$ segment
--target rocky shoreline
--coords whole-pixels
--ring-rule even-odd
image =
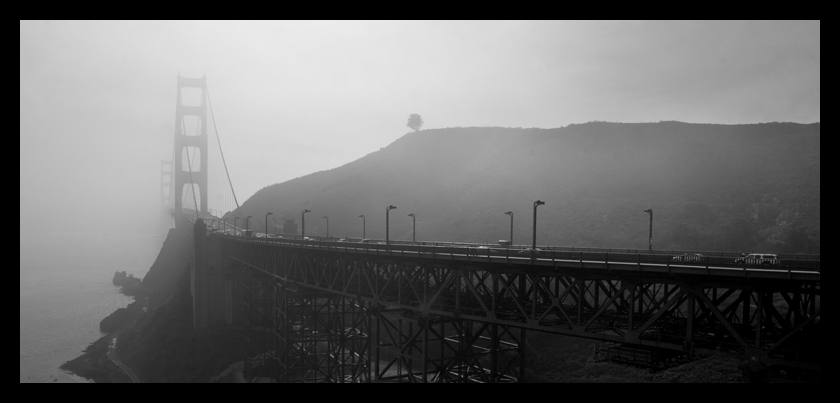
[[[100,331],[107,334],[87,346],[81,356],[66,362],[60,366],[61,369],[90,380],[96,383],[130,383],[131,379],[116,365],[108,359],[107,354],[109,344],[115,333],[140,316],[145,309],[146,298],[140,287],[140,280],[130,276],[125,276],[125,271],[121,277],[118,271],[113,282],[121,287],[120,293],[134,297],[134,301],[124,308],[120,308],[100,321]]]
[[[125,271],[120,272],[116,272],[112,281],[113,284],[121,287],[120,292],[125,295],[134,296],[142,294],[142,280],[133,276],[131,273],[127,275]]]
[[[84,350],[82,355],[61,365],[61,369],[90,380],[96,383],[131,383],[130,378],[117,366],[108,359],[107,354],[108,348],[112,335],[106,335],[97,340],[92,343]]]

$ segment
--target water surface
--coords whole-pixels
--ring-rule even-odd
[[[21,233],[20,240],[20,382],[88,382],[87,380],[59,369],[59,365],[80,355],[88,345],[103,335],[99,330],[99,322],[113,311],[130,303],[131,298],[118,293],[119,289],[111,283],[115,271],[124,271],[137,277],[143,277],[155,259],[165,238],[165,234],[118,233],[69,232],[65,233]]]

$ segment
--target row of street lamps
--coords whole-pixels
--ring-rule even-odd
[[[532,246],[533,250],[536,250],[536,235],[537,213],[537,207],[546,203],[544,201],[538,200],[533,203],[533,223]],[[652,227],[653,213],[652,209],[647,209],[642,212],[649,214],[649,251],[652,251]],[[389,216],[390,210],[398,208],[392,204],[386,207],[386,244],[390,244],[389,237]],[[301,238],[305,238],[305,214],[312,211],[304,209],[301,214]],[[416,243],[416,215],[413,213],[406,215],[412,217],[412,241]],[[508,211],[503,214],[510,215],[510,237],[509,242],[513,246],[513,211]],[[366,238],[366,215],[359,215],[358,217],[363,219],[363,239]],[[267,227],[268,216],[273,214],[269,211],[265,216],[265,233],[268,234]],[[321,217],[326,219],[327,227],[327,237],[329,237],[329,220],[328,216]],[[248,230],[251,216],[246,217],[246,231]],[[234,228],[236,228],[236,221],[240,218],[235,216],[234,223]],[[275,231],[276,233],[276,221],[274,221]],[[225,221],[225,231],[226,229],[226,218]]]
[[[538,200],[534,202],[533,209],[533,238],[532,248],[536,251],[536,227],[537,207],[546,203],[542,201]],[[652,209],[647,209],[642,212],[648,213],[650,217],[649,224],[649,251],[652,252],[652,219],[653,213]],[[503,213],[510,216],[510,244],[513,245],[513,212],[511,211]]]
[[[389,205],[386,209],[386,244],[390,244],[389,237],[389,216],[390,210],[398,208],[393,205]],[[305,214],[312,211],[304,209],[301,214],[301,237],[305,239]],[[414,213],[412,213],[407,215],[412,217],[413,225],[412,240],[416,242],[416,217]],[[366,237],[366,215],[359,215],[358,217],[363,219],[363,239],[367,238]],[[329,221],[328,216],[321,217],[326,219],[327,225],[327,237],[329,237]]]

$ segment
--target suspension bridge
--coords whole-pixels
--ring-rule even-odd
[[[239,207],[223,155],[205,79],[179,78],[172,160],[162,162],[161,201],[174,215],[176,228],[190,233],[194,241],[194,259],[191,271],[194,326],[239,325],[243,326],[245,377],[250,382],[458,382],[497,383],[527,381],[527,333],[542,332],[596,340],[595,359],[660,370],[709,356],[737,357],[746,381],[759,381],[782,374],[791,379],[812,379],[820,374],[820,256],[780,256],[769,265],[731,253],[698,254],[667,251],[457,243],[452,242],[343,239],[305,235],[304,231],[279,236],[252,230],[249,222],[231,222],[231,212]],[[209,141],[208,106],[216,142]],[[186,93],[192,93],[193,104],[185,104]]]

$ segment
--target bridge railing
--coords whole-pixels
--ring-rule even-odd
[[[728,254],[720,256],[711,256],[692,254],[685,255],[681,254],[651,253],[647,251],[608,249],[552,247],[535,251],[517,246],[508,247],[495,245],[416,242],[396,241],[386,244],[382,240],[369,243],[349,242],[348,238],[341,241],[320,237],[305,240],[265,236],[235,237],[250,242],[284,245],[293,247],[381,255],[441,259],[454,259],[479,260],[495,263],[524,263],[534,260],[539,261],[592,263],[631,265],[654,265],[677,268],[720,268],[766,270],[820,272],[820,260],[811,258],[806,259],[790,258],[778,259],[773,265],[763,265],[759,262],[740,259],[740,254]],[[214,232],[221,235],[221,231]]]
[[[566,252],[617,253],[674,256],[686,254],[700,254],[706,257],[734,260],[749,254],[745,252],[715,251],[678,250],[663,250],[659,249],[651,251],[647,249],[589,247],[570,246],[537,245],[537,249],[544,252],[553,251]],[[492,249],[522,250],[531,247],[531,245],[502,245],[494,243],[481,243],[438,241],[421,241],[391,240],[389,245],[413,245],[462,248],[486,247]],[[819,262],[820,254],[791,254],[777,253],[778,258],[782,260],[797,261],[814,261]],[[315,241],[331,242],[339,242],[343,240],[348,243],[360,243],[363,238],[310,235],[306,237]],[[254,231],[254,235],[258,237],[261,235],[266,238],[282,239],[289,240],[300,239],[299,235],[293,234],[267,235]],[[241,233],[244,229],[235,227],[230,223],[226,223],[225,228],[234,233]],[[377,239],[367,238],[373,244],[384,243],[384,239]],[[206,219],[216,219],[218,218],[208,215],[202,215]],[[191,211],[194,222],[195,212]]]

